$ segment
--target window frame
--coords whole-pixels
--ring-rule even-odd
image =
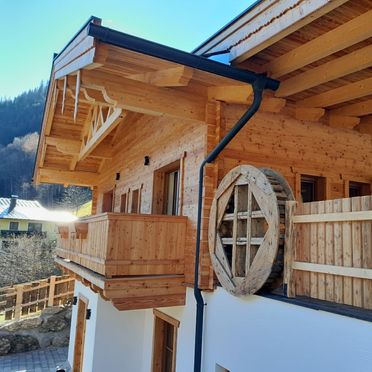
[[[166,165],[155,170],[153,176],[153,187],[152,210],[152,214],[170,215],[174,215],[176,216],[181,215],[182,207],[182,198],[183,176],[183,157],[182,159],[178,159]],[[177,183],[177,188],[176,197],[177,203],[176,210],[174,214],[168,214],[168,208],[169,179],[170,175],[175,172],[178,172]]]
[[[302,203],[319,201],[323,201],[328,199],[327,190],[327,179],[326,177],[308,174],[301,174],[300,177],[300,195],[301,201]],[[313,198],[315,200],[307,201],[303,201],[303,192],[302,194],[303,183],[313,183],[314,187],[314,191]]]
[[[101,213],[109,213],[113,212],[114,208],[114,189],[110,189],[105,192],[104,191],[102,195],[101,208]],[[110,208],[108,208],[108,206],[110,203]],[[107,199],[110,198],[111,200]]]
[[[152,372],[163,372],[165,367],[166,359],[166,331],[169,326],[173,327],[172,344],[172,351],[171,372],[176,372],[177,341],[178,330],[180,323],[180,321],[156,309],[153,309],[154,319],[153,346],[152,368]]]
[[[19,229],[19,222],[17,221],[10,221],[9,224],[9,230],[12,231],[18,231]],[[14,228],[16,229],[12,228],[12,224],[15,224],[16,226],[16,228]]]
[[[27,232],[32,233],[42,233],[42,223],[38,222],[28,222],[27,231]],[[37,230],[39,229],[32,228],[34,229],[29,228],[32,226],[30,225],[36,226],[40,226],[40,231]]]

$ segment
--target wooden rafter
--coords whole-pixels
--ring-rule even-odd
[[[296,107],[295,112],[295,116],[298,120],[315,121],[319,121],[319,120],[325,113],[325,109],[319,108],[310,108]]]
[[[174,67],[157,71],[131,75],[128,78],[146,83],[160,87],[184,86],[188,85],[193,75],[193,69],[183,66]]]
[[[251,85],[238,85],[236,86],[216,86],[208,88],[208,100],[216,100],[225,102],[229,103],[244,104],[251,103],[253,90]]]
[[[92,120],[91,124],[90,129],[86,138],[84,138],[78,160],[82,160],[92,153],[95,149],[107,136],[120,123],[124,116],[121,108],[114,108],[108,107],[105,113],[104,108],[100,106],[95,110],[95,114],[92,116]]]
[[[329,126],[337,128],[352,129],[357,126],[360,122],[360,118],[347,116],[334,115],[330,114],[328,118],[328,124]]]
[[[366,116],[361,119],[360,124],[356,127],[354,128],[357,130],[361,133],[370,135],[371,137],[372,135],[372,116]]]
[[[50,183],[69,184],[84,186],[92,186],[96,185],[97,181],[97,174],[92,172],[72,171],[51,169],[39,168],[40,182]]]
[[[117,103],[117,106],[127,110],[156,116],[161,115],[167,115],[175,117],[180,117],[194,120],[204,122],[205,118],[205,101],[190,93],[170,88],[163,88],[125,78],[107,74],[100,72],[82,71],[82,85],[93,90],[105,91],[108,96]],[[177,106],[173,103],[177,101]]]
[[[367,79],[366,79],[345,85],[310,97],[298,102],[299,107],[326,107],[349,101],[355,99],[372,94],[372,77]]]
[[[286,97],[336,79],[372,66],[372,45],[359,49],[349,54],[331,61],[281,82],[280,86],[276,92],[276,97]]]
[[[263,66],[263,71],[270,73],[271,77],[278,78],[320,59],[328,56],[339,51],[364,40],[372,36],[372,10],[369,11],[314,39],[275,59],[269,62]]]
[[[372,99],[371,99],[364,101],[353,104],[347,105],[337,109],[332,110],[331,113],[338,115],[357,116],[364,116],[372,114]]]

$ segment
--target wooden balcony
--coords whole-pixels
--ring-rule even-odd
[[[185,300],[184,271],[184,255],[187,221],[187,217],[155,215],[106,213],[81,219],[77,222],[59,227],[60,236],[57,247],[57,262],[69,271],[80,277],[106,298],[112,300],[115,306],[122,310],[166,306],[183,305]]]

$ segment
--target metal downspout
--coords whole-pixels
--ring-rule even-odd
[[[203,202],[203,193],[204,169],[205,165],[213,162],[221,152],[238,133],[258,110],[261,104],[263,92],[266,86],[267,78],[261,75],[258,75],[256,80],[252,84],[253,88],[254,98],[252,104],[235,125],[225,136],[221,141],[207,156],[200,165],[199,174],[198,204],[197,225],[196,247],[195,254],[194,289],[194,295],[197,304],[196,315],[195,343],[194,354],[194,372],[201,372],[202,351],[203,333],[204,301],[201,291],[198,285],[199,277],[200,242],[201,238],[201,226]]]

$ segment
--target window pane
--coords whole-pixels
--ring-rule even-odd
[[[178,209],[179,186],[179,172],[178,170],[173,172],[168,173],[167,177],[168,181],[167,190],[167,194],[166,203],[167,201],[166,213],[169,215],[177,215]]]
[[[9,226],[9,230],[13,231],[17,231],[18,229],[19,223],[17,222],[10,222]]]
[[[28,232],[30,232],[41,233],[42,231],[42,224],[40,223],[29,223],[28,226]]]

